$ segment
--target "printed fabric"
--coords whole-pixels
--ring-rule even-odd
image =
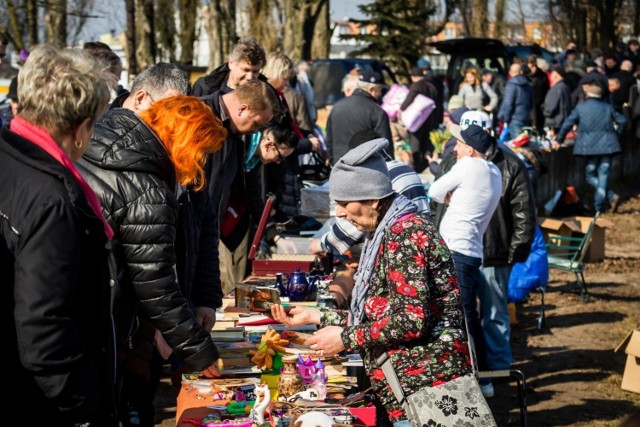
[[[349,311],[322,309],[321,326],[336,325],[345,327],[341,337],[345,346],[350,351],[361,350],[366,371],[379,400],[385,407],[392,422],[407,419],[406,415],[388,387],[382,370],[377,366],[376,357],[384,351],[389,357],[400,379],[401,386],[408,396],[425,387],[440,385],[472,372],[468,348],[459,288],[450,252],[425,212],[405,216],[396,221],[386,230],[379,248],[364,304],[364,319],[357,327],[347,323]]]

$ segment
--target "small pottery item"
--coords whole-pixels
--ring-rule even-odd
[[[279,398],[288,398],[303,390],[304,390],[303,381],[297,369],[298,356],[294,355],[290,355],[282,357],[283,367],[281,371],[278,386]]]
[[[292,272],[289,277],[288,290],[288,294],[290,301],[305,301],[309,295],[309,283],[305,273],[300,271],[300,267],[297,267],[295,272]]]

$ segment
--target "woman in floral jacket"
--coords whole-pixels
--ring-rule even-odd
[[[289,326],[314,323],[322,327],[308,341],[312,348],[325,355],[332,355],[344,351],[362,351],[365,367],[373,388],[395,426],[408,426],[407,416],[393,395],[375,358],[385,351],[392,362],[405,394],[409,395],[426,386],[436,386],[472,372],[459,289],[450,252],[426,214],[421,214],[408,199],[393,192],[381,150],[388,145],[387,139],[377,139],[366,143],[350,151],[335,164],[330,179],[330,194],[338,203],[336,216],[345,218],[361,230],[369,233],[361,256],[350,311],[295,307],[287,315],[281,306],[274,306],[272,313],[275,319]]]

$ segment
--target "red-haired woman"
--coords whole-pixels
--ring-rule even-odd
[[[215,210],[208,208],[208,192],[200,191],[205,185],[205,163],[207,155],[220,149],[226,136],[225,129],[206,104],[194,97],[179,95],[153,101],[139,116],[126,109],[112,109],[96,124],[91,146],[80,163],[84,174],[100,198],[105,215],[115,231],[115,239],[119,244],[119,282],[114,291],[114,315],[120,340],[121,360],[124,367],[121,403],[124,424],[153,425],[154,408],[152,403],[163,363],[173,351],[190,371],[201,371],[208,376],[218,375],[214,364],[218,355],[209,333],[215,318],[215,308],[221,305],[222,294],[216,277],[217,251],[210,243],[216,230],[208,214]],[[137,367],[134,362],[146,361]]]

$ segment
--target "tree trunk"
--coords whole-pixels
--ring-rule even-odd
[[[488,19],[487,13],[488,5],[488,0],[471,0],[472,5],[471,18],[471,35],[478,37],[486,37],[487,33]]]
[[[29,43],[28,47],[31,48],[39,43],[38,30],[38,9],[37,5],[36,0],[26,0],[25,4],[26,10],[26,16],[27,30]]]
[[[311,39],[311,44],[310,53],[303,51],[303,59],[328,58],[330,54],[331,31],[330,22],[330,4],[329,0],[319,0],[312,9],[311,16],[308,20],[314,23],[313,32]]]
[[[179,6],[180,29],[179,33],[180,43],[180,61],[182,64],[189,65],[193,64],[194,58],[194,46],[196,39],[196,28],[197,10],[198,4],[197,0],[179,0]]]
[[[266,52],[278,51],[282,46],[281,40],[282,32],[282,21],[284,13],[281,6],[277,0],[253,0],[248,3],[245,10],[248,17],[248,34],[256,39],[262,45]]]
[[[501,39],[504,34],[504,24],[505,4],[505,0],[496,0],[495,9],[495,19],[494,32],[493,37],[497,39]]]
[[[125,39],[124,48],[127,56],[128,68],[128,72],[130,77],[138,74],[139,70],[137,61],[135,48],[136,44],[136,39],[135,0],[125,0],[126,22]]]
[[[167,61],[172,63],[176,63],[176,29],[174,4],[174,0],[156,0],[156,5],[155,10],[157,11],[154,15],[154,27],[156,30],[158,50],[156,53],[158,58],[163,61]]]
[[[472,20],[470,4],[468,3],[473,0],[460,0],[459,8],[462,18],[463,22],[463,26],[464,36],[470,36],[472,33],[472,27],[471,20]]]
[[[210,0],[208,5],[203,6],[204,25],[208,35],[210,56],[209,61],[209,71],[210,71],[227,61],[236,37],[236,4],[235,0]]]
[[[16,51],[25,47],[19,22],[16,8],[15,3],[11,0],[7,0],[8,33],[13,41]]]
[[[136,37],[137,43],[136,52],[139,69],[143,70],[155,63],[156,53],[154,23],[154,15],[153,0],[135,0],[136,6],[136,28],[137,32]]]
[[[634,0],[633,3],[634,10],[633,19],[633,34],[636,35],[640,34],[640,0]]]
[[[50,43],[62,48],[67,45],[67,15],[66,10],[67,4],[67,0],[46,0],[45,3],[45,40]]]
[[[307,5],[308,1],[304,0],[284,0],[284,13],[285,19],[283,39],[283,50],[289,57],[295,61],[301,59],[306,34],[304,30],[306,18]]]

